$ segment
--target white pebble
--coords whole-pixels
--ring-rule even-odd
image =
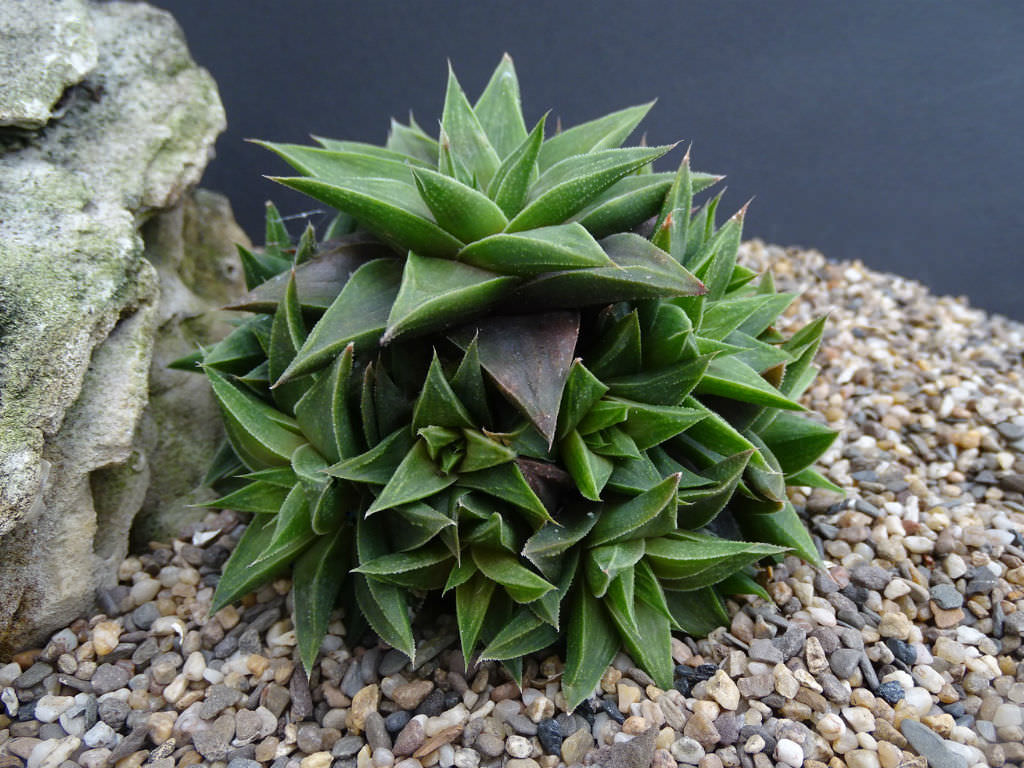
[[[992,719],[993,723],[997,728],[1019,726],[1024,722],[1024,715],[1020,706],[1009,702],[999,705]]]
[[[866,732],[873,731],[875,727],[875,719],[871,711],[864,707],[845,707],[842,711],[844,717],[853,729],[858,732]]]
[[[74,698],[72,697],[49,695],[45,695],[37,701],[34,713],[35,720],[45,723],[52,723],[58,720],[61,714],[68,710],[74,703]]]
[[[783,738],[778,740],[775,751],[775,758],[785,764],[791,766],[791,768],[800,768],[803,764],[804,756],[802,748],[795,742],[787,738]]]
[[[205,659],[202,653],[198,651],[195,651],[188,656],[183,668],[183,673],[188,680],[195,682],[202,680],[207,667]]]
[[[506,743],[506,750],[511,757],[516,758],[524,758],[528,757],[532,751],[532,745],[529,740],[522,736],[516,735],[508,736]]]
[[[95,725],[86,732],[83,737],[83,742],[91,748],[111,748],[117,745],[117,734],[109,725],[102,721],[98,721]]]
[[[915,686],[907,691],[905,699],[907,705],[911,707],[921,716],[926,715],[931,709],[933,703],[932,694],[923,687]]]
[[[972,627],[962,625],[957,627],[957,641],[963,644],[970,645],[978,645],[985,637],[984,633]]]

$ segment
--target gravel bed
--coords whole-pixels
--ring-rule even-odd
[[[187,766],[303,768],[552,768],[592,764],[612,768],[843,768],[1024,766],[1024,538],[1024,326],[971,308],[961,300],[932,297],[920,284],[851,263],[831,263],[814,251],[784,250],[754,241],[744,246],[743,263],[758,269],[771,266],[781,288],[802,291],[779,325],[800,324],[826,311],[832,316],[819,357],[823,373],[804,401],[842,434],[820,464],[847,495],[795,489],[792,500],[806,515],[828,566],[820,572],[790,557],[766,574],[772,601],[730,601],[731,624],[704,640],[675,640],[676,682],[663,692],[623,654],[617,657],[590,701],[568,714],[559,681],[562,663],[556,654],[528,659],[522,693],[494,663],[468,667],[457,649],[450,616],[420,628],[420,657],[414,662],[368,638],[346,638],[341,618],[332,622],[318,667],[309,681],[299,666],[284,578],[210,617],[207,610],[220,568],[243,529],[233,512],[215,513],[170,544],[156,544],[120,565],[118,586],[99,595],[99,614],[55,633],[46,645],[0,661],[0,768]]]

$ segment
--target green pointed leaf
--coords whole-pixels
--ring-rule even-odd
[[[653,238],[657,245],[670,253],[674,259],[682,263],[685,257],[694,189],[691,176],[689,153],[688,149],[683,159],[670,189],[664,200],[662,208],[655,226],[655,234]]]
[[[390,179],[412,184],[411,168],[403,159],[382,156],[378,153],[343,151],[284,143],[277,143],[254,140],[251,142],[272,151],[305,176],[313,177],[324,182],[346,185],[357,179]]]
[[[500,164],[500,160],[485,131],[458,82],[453,70],[449,67],[448,83],[441,123],[443,133],[447,136],[453,158],[463,165],[482,188],[486,188]]]
[[[667,602],[673,618],[679,627],[688,634],[697,637],[703,637],[719,627],[728,624],[729,616],[715,590],[709,587],[692,591],[666,591]]]
[[[787,548],[758,542],[733,541],[688,531],[677,531],[673,536],[646,540],[647,558],[656,574],[675,590],[690,590],[712,585],[729,575],[764,557],[785,552]]]
[[[613,268],[595,268],[554,272],[537,277],[521,286],[516,293],[516,300],[536,305],[554,307],[565,306],[574,307],[605,304],[619,301],[648,299],[695,295],[704,291],[703,285],[672,258],[643,238],[632,233],[621,233],[601,240],[601,245],[617,266]]]
[[[723,595],[756,595],[767,601],[773,601],[770,593],[747,573],[743,571],[739,571],[720,582],[715,588],[716,592]]]
[[[537,599],[555,587],[537,574],[521,565],[517,557],[502,551],[475,547],[472,551],[473,561],[484,575],[503,586],[513,600],[520,603],[527,603]]]
[[[338,296],[312,330],[293,361],[279,379],[280,383],[321,368],[351,343],[355,344],[357,352],[376,343],[385,327],[388,314],[398,294],[402,264],[396,259],[381,259],[368,263],[357,269]]]
[[[488,187],[488,195],[507,216],[515,216],[521,210],[527,199],[531,181],[536,174],[537,160],[543,140],[546,118],[544,114],[531,132],[505,159],[494,175]]]
[[[438,160],[439,149],[437,141],[425,133],[416,123],[410,114],[409,125],[403,125],[392,118],[390,131],[386,144],[386,149],[408,156],[419,162],[431,167],[436,167]]]
[[[800,519],[792,504],[786,501],[782,510],[772,514],[745,515],[737,520],[744,535],[763,541],[771,542],[779,547],[781,551],[792,549],[798,556],[814,565],[821,565],[821,558],[806,527]]]
[[[626,569],[632,569],[644,555],[645,543],[643,539],[637,539],[596,547],[587,551],[585,567],[590,588],[595,597],[603,597],[612,581]]]
[[[696,394],[710,394],[750,403],[789,410],[800,411],[806,410],[803,406],[785,396],[746,364],[730,356],[717,358],[708,365],[707,371],[696,386],[695,390]]]
[[[302,551],[316,536],[312,529],[311,509],[306,492],[301,484],[297,484],[288,493],[275,519],[275,527],[273,536],[264,553],[256,559],[257,564],[268,558],[272,558],[276,551]]]
[[[251,251],[237,243],[236,248],[243,270],[247,290],[254,290],[263,283],[277,275],[288,270],[291,265],[291,261],[280,256],[264,253]]]
[[[352,458],[346,459],[325,469],[328,474],[357,483],[368,483],[380,485],[387,484],[405,457],[413,449],[414,439],[407,428],[402,428],[389,435],[368,451]]]
[[[169,363],[166,367],[175,370],[179,370],[189,372],[202,373],[202,368],[204,361],[205,353],[201,348]]]
[[[638,312],[634,310],[618,320],[603,334],[589,357],[589,366],[596,376],[603,379],[632,374],[640,371],[642,360],[641,333],[639,323]]]
[[[629,401],[622,401],[629,405],[629,414],[622,429],[634,440],[638,449],[643,450],[662,443],[686,430],[703,419],[706,414],[700,410],[677,406],[654,405]]]
[[[501,208],[482,193],[450,177],[425,169],[415,169],[413,174],[421,196],[433,214],[434,218],[439,225],[463,242],[470,243],[502,231],[508,222]]]
[[[554,578],[559,569],[566,553],[576,544],[584,539],[596,523],[598,516],[594,514],[585,514],[572,521],[562,520],[560,524],[553,522],[543,526],[528,539],[522,551],[522,555],[535,565],[547,578]]]
[[[351,215],[367,229],[400,251],[414,250],[425,255],[449,258],[461,248],[462,242],[447,232],[432,220],[432,214],[421,198],[414,185],[391,179],[361,178],[342,184],[301,177],[271,177],[271,179]]]
[[[429,504],[421,502],[415,502],[398,508],[389,513],[396,524],[390,528],[396,551],[406,552],[421,548],[439,535],[441,531],[457,525],[448,515]]]
[[[500,157],[504,157],[514,150],[526,136],[526,130],[521,109],[519,84],[511,57],[506,53],[492,75],[484,91],[477,101],[474,111],[491,144]]]
[[[491,425],[491,417],[476,338],[474,338],[465,349],[463,358],[450,383],[460,402],[464,404],[477,425]]]
[[[266,204],[265,225],[265,250],[268,255],[276,257],[282,257],[292,244],[291,238],[284,223],[283,219],[275,205],[269,200]],[[291,265],[290,258],[287,264]]]
[[[322,537],[297,559],[293,572],[293,591],[295,626],[301,660],[307,673],[311,673],[328,626],[329,618],[341,587],[344,568],[341,564],[344,530],[340,529],[331,536]]]
[[[600,501],[602,491],[612,473],[614,466],[612,461],[593,452],[577,430],[571,430],[559,444],[560,455],[565,466],[583,497],[595,501]]]
[[[576,359],[571,366],[563,392],[559,414],[557,434],[562,437],[570,430],[575,428],[609,389],[583,365],[581,359]]]
[[[766,343],[752,337],[741,331],[737,330],[729,334],[725,339],[731,344],[741,347],[741,351],[737,352],[732,355],[736,360],[745,364],[759,374],[766,374],[772,369],[792,362],[794,357],[777,345]]]
[[[298,426],[295,421],[253,396],[232,385],[228,380],[213,370],[207,368],[207,375],[222,412],[228,437],[237,455],[250,470],[255,470],[288,464],[295,449],[306,441],[298,433]]]
[[[558,631],[532,613],[529,608],[524,607],[519,610],[483,650],[479,661],[520,659],[525,655],[539,651],[549,646],[558,639]]]
[[[562,393],[573,359],[579,327],[579,316],[571,311],[530,315],[491,318],[461,330],[450,337],[465,350],[475,334],[480,362],[499,389],[539,431],[550,445],[553,441]]]
[[[387,343],[399,337],[438,330],[466,320],[492,306],[518,282],[516,278],[497,274],[469,265],[445,259],[432,259],[410,252],[402,274],[401,287],[393,301],[383,341]]]
[[[640,633],[636,635],[630,631],[629,623],[625,618],[614,611],[610,611],[624,645],[632,659],[653,678],[656,685],[664,689],[670,688],[672,684],[674,666],[671,653],[671,629],[669,620],[655,609],[641,600],[635,604],[636,620]]]
[[[467,660],[471,659],[486,615],[495,586],[495,582],[476,572],[469,580],[455,587],[456,593],[456,613],[463,656]]]
[[[269,332],[272,322],[270,318],[256,317],[247,320],[223,339],[208,350],[203,357],[203,366],[207,369],[214,369],[220,373],[242,375],[264,360],[266,356],[259,342],[258,332]]]
[[[833,483],[826,477],[811,467],[786,476],[787,485],[802,487],[820,488],[832,491],[836,493],[844,493],[843,489],[839,486]]]
[[[298,481],[302,483],[310,499],[315,499],[331,479],[322,471],[327,468],[328,462],[316,450],[312,445],[306,443],[296,449],[291,458],[292,469]]]
[[[746,451],[730,457],[702,471],[703,475],[716,483],[706,491],[694,495],[698,497],[679,508],[678,521],[681,528],[695,530],[708,524],[718,515],[732,497],[747,465],[753,451]]]
[[[268,359],[268,372],[271,380],[276,381],[287,368],[304,342],[307,334],[302,317],[296,289],[295,273],[291,270],[284,297],[274,315]],[[288,413],[294,413],[295,405],[308,388],[309,382],[296,381],[275,389],[271,393],[279,408]]]
[[[353,574],[356,597],[360,611],[373,629],[384,641],[407,656],[411,660],[415,657],[415,648],[405,591],[399,587],[363,577],[359,574]]]
[[[710,255],[700,268],[694,270],[695,274],[704,282],[708,289],[707,297],[709,301],[717,301],[724,296],[728,288],[736,261],[737,250],[741,241],[744,209],[728,220],[714,235],[705,246]]]
[[[257,515],[249,524],[225,565],[215,591],[211,607],[211,613],[218,611],[277,575],[301,552],[307,541],[303,544],[293,541],[290,546],[267,551],[275,532],[276,519],[271,516]]]
[[[330,249],[322,251],[309,260],[295,267],[294,272],[298,297],[305,316],[310,317],[326,310],[337,297],[356,269],[372,260],[382,258],[393,258],[394,254],[390,248],[368,233],[362,232],[344,236],[343,240],[332,243]],[[225,309],[242,310],[273,314],[285,295],[286,288],[291,277],[291,270],[285,269],[227,305]]]
[[[747,334],[755,337],[765,330],[792,302],[796,294],[785,294],[763,295],[726,299],[710,303],[703,314],[700,330],[701,335],[713,339],[723,339],[734,330],[741,329]]]
[[[362,562],[354,571],[369,577],[383,578],[418,570],[444,562],[450,559],[450,555],[445,548],[435,545],[410,552],[383,554]]]
[[[390,478],[380,494],[366,511],[367,516],[384,509],[392,508],[429,497],[453,484],[457,479],[457,475],[442,475],[428,454],[424,441],[417,441]]]
[[[712,359],[712,355],[705,355],[678,363],[665,369],[606,379],[612,394],[625,399],[657,405],[679,406],[689,393],[703,381]]]
[[[783,473],[790,475],[807,468],[823,454],[834,441],[838,433],[823,425],[792,413],[780,413],[768,427],[760,432],[760,436],[779,462]]]
[[[576,589],[576,600],[571,613],[566,638],[566,665],[562,679],[562,685],[568,708],[571,712],[589,697],[598,686],[604,673],[619,649],[619,639],[604,607],[586,588]]]
[[[215,500],[203,503],[199,506],[269,515],[277,514],[287,495],[287,489],[269,483],[256,481],[249,483],[235,491]]]
[[[351,486],[344,486],[337,482],[331,481],[326,484],[314,500],[311,521],[313,532],[321,536],[331,534],[341,526],[350,511],[354,511],[361,508],[362,504],[355,491]]]
[[[577,223],[537,227],[526,231],[493,235],[469,244],[458,255],[459,260],[481,268],[501,273],[528,277],[552,271],[615,266],[611,260],[584,227]]]
[[[575,549],[570,551],[561,563],[561,567],[557,575],[556,588],[530,604],[530,608],[537,616],[557,630],[560,630],[561,606],[574,582],[578,570],[579,550]]]
[[[673,145],[657,147],[638,147],[623,149],[604,149],[584,155],[570,157],[546,169],[531,189],[530,199],[523,210],[508,224],[507,231],[513,232],[562,223],[584,208],[597,196],[621,178],[670,151]],[[552,138],[541,149],[542,166],[546,147],[551,144]]]
[[[675,621],[669,609],[666,598],[666,594],[646,560],[642,560],[633,568],[634,578],[634,590],[637,599],[643,602],[668,619],[675,625]]]
[[[476,567],[471,560],[467,558],[453,566],[450,572],[449,576],[442,594],[446,594],[451,590],[466,583],[478,572]]]
[[[469,473],[488,469],[514,460],[517,455],[515,451],[493,440],[477,430],[463,430],[463,435],[465,439],[465,453],[458,467],[460,473]]]
[[[633,568],[629,568],[620,572],[609,585],[605,599],[611,613],[620,617],[624,626],[630,627],[630,631],[635,635],[639,635],[640,631],[637,622],[635,608],[635,572]]]
[[[515,534],[500,512],[494,512],[487,520],[475,525],[469,533],[462,538],[465,543],[471,545],[476,545],[489,550],[504,550],[515,554]]]
[[[411,660],[414,656],[414,646],[411,623],[405,590],[378,580],[367,578],[359,573],[352,573],[350,577],[354,585],[359,611],[382,639],[393,647],[405,653]],[[362,564],[386,555],[386,540],[380,519],[357,519],[356,538],[358,559]]]
[[[617,398],[604,398],[593,405],[577,426],[577,430],[585,437],[602,430],[622,424],[629,418],[630,408],[630,402]]]
[[[454,392],[443,372],[439,358],[435,352],[429,369],[413,411],[412,426],[414,431],[429,426],[439,426],[453,429],[470,428],[474,425],[471,417]]]
[[[640,225],[656,214],[672,182],[672,174],[659,173],[644,175],[629,175],[614,183],[574,216],[594,237],[602,238],[618,232],[628,231]]]
[[[643,353],[645,368],[660,368],[672,365],[691,356],[697,350],[694,339],[692,323],[686,311],[672,303],[662,302],[657,307],[649,324],[644,337]]]
[[[290,466],[282,466],[260,470],[239,475],[240,478],[256,481],[260,481],[286,489],[290,489],[298,480],[294,472]]]
[[[588,545],[595,546],[612,543],[619,543],[637,538],[637,534],[642,532],[647,523],[655,519],[668,507],[674,514],[676,493],[679,486],[679,475],[671,475],[649,490],[624,502],[605,505],[588,539]]]
[[[546,169],[565,159],[597,150],[618,147],[633,131],[654,104],[654,101],[648,103],[627,108],[587,122],[561,132],[544,143],[540,158],[541,169]]]
[[[354,344],[350,343],[335,360],[330,369],[313,384],[295,407],[295,416],[303,434],[319,452],[331,462],[336,462],[359,454],[355,428],[347,407],[346,395],[353,362]]]
[[[412,153],[394,150],[363,142],[332,139],[313,135],[312,138],[326,150],[334,152],[367,155],[419,167],[433,167],[436,163],[436,141],[433,141],[433,159],[427,160],[416,156]],[[410,130],[405,125],[401,127]]]

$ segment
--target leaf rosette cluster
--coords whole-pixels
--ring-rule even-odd
[[[450,73],[438,139],[411,122],[394,123],[385,147],[319,138],[320,147],[265,143],[298,172],[277,180],[340,211],[322,240],[309,228],[294,243],[274,206],[268,206],[265,249],[241,251],[249,292],[231,307],[252,313],[227,338],[177,364],[203,369],[222,408],[228,440],[207,478],[225,494],[211,505],[254,515],[217,585],[214,610],[290,568],[300,652],[307,669],[314,663],[332,608],[341,601],[351,632],[364,621],[387,643],[414,658],[413,611],[426,600],[452,596],[464,657],[499,660],[520,680],[523,656],[565,639],[564,689],[571,707],[586,699],[621,646],[663,687],[672,684],[671,632],[706,633],[726,620],[724,594],[765,594],[752,575],[755,562],[791,551],[812,562],[818,556],[786,493],[787,485],[830,487],[812,466],[836,435],[804,414],[798,398],[814,379],[823,320],[784,338],[772,325],[795,296],[777,292],[770,273],[757,274],[736,262],[744,211],[716,224],[720,194],[698,205],[694,198],[721,178],[691,170],[688,153],[675,173],[653,172],[652,163],[673,147],[622,147],[651,105],[629,108],[548,136],[545,118],[527,130],[512,62],[506,56],[474,105]]]

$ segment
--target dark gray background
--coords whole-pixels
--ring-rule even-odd
[[[568,125],[656,97],[660,100],[643,125],[650,143],[692,142],[695,168],[728,174],[725,210],[733,210],[754,195],[746,235],[819,248],[832,258],[860,258],[872,267],[920,279],[939,293],[966,294],[975,305],[1022,319],[1024,161],[1024,11],[1018,2],[938,3],[928,0],[840,2],[585,2],[578,0],[508,2],[436,0],[343,3],[312,0],[154,0],[178,16],[195,56],[217,78],[230,123],[203,184],[230,194],[238,219],[259,243],[263,200],[273,198],[287,215],[316,206],[260,177],[287,169],[265,150],[242,142],[246,137],[305,142],[309,133],[383,143],[390,116],[404,117],[411,107],[425,129],[437,130],[449,57],[471,99],[475,99],[504,50],[512,53],[519,73],[528,125],[550,108]],[[663,167],[678,163],[680,149]]]

